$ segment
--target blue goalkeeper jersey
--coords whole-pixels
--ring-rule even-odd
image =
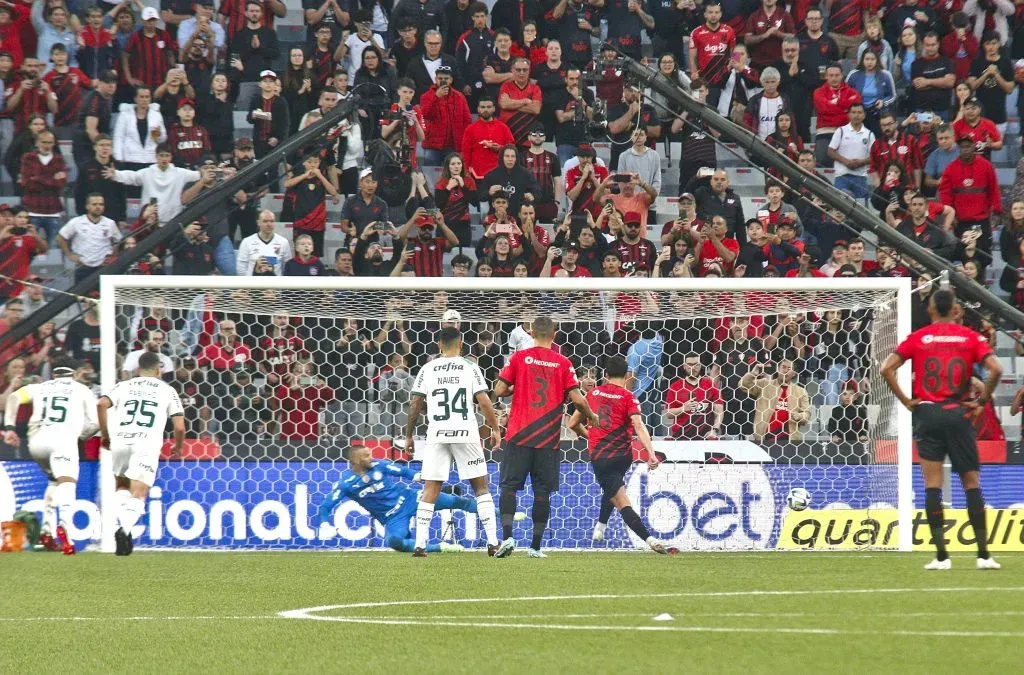
[[[350,469],[343,472],[339,481],[321,509],[328,504],[336,505],[346,498],[353,500],[369,512],[373,518],[384,523],[400,509],[405,500],[402,499],[412,488],[399,481],[399,478],[414,479],[417,472],[406,466],[401,466],[385,460],[378,460],[373,462],[370,468],[361,476]]]

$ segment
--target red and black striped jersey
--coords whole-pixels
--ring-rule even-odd
[[[556,154],[546,150],[538,154],[528,151],[522,153],[521,159],[524,167],[536,180],[541,190],[536,199],[540,202],[551,202],[554,198],[554,179],[561,177],[561,166]]]
[[[52,70],[42,78],[48,85],[57,98],[57,111],[54,115],[54,126],[59,127],[71,126],[77,122],[83,99],[83,90],[91,90],[91,80],[87,74],[78,68],[72,67],[65,74]]]
[[[549,348],[536,346],[515,352],[497,377],[512,388],[512,402],[504,439],[506,443],[524,447],[557,450],[559,445],[564,402],[572,390],[580,388],[572,363],[565,357]]]
[[[589,427],[588,446],[591,461],[632,456],[633,417],[641,414],[639,402],[631,392],[621,386],[613,384],[603,384],[592,389],[586,396],[589,405],[598,418],[598,424]]]
[[[531,128],[539,119],[538,115],[519,110],[506,110],[502,109],[500,119],[509,127],[517,146],[529,146],[528,135]],[[498,98],[506,94],[513,100],[531,100],[537,102],[542,102],[542,93],[538,85],[532,82],[528,83],[525,87],[519,87],[514,81],[510,80],[502,84]]]
[[[829,31],[838,34],[851,37],[860,35],[864,32],[863,19],[864,14],[869,9],[867,0],[844,0],[833,4],[829,21]]]
[[[167,72],[171,69],[173,55],[177,53],[177,45],[166,30],[157,29],[153,36],[147,36],[143,29],[139,29],[130,37],[125,49],[130,65],[133,76],[148,86],[154,88],[158,87],[165,81]]]
[[[327,196],[324,186],[320,179],[315,177],[306,179],[288,190],[287,198],[291,200],[293,205],[293,229],[309,231],[324,231],[326,226],[326,207],[325,200]],[[300,166],[293,170],[293,175],[304,173],[304,169]]]
[[[709,29],[706,24],[698,27],[692,32],[690,39],[696,50],[698,72],[712,86],[722,86],[727,78],[729,71],[729,64],[732,49],[736,46],[736,36],[734,30],[727,25],[721,23],[716,30]]]
[[[173,161],[176,166],[191,168],[198,164],[203,155],[211,151],[211,140],[207,131],[203,126],[194,124],[188,128],[178,123],[173,123],[168,130],[168,142],[172,147]]]
[[[451,249],[451,244],[444,237],[436,237],[425,242],[420,239],[409,239],[409,244],[414,252],[411,261],[416,277],[439,277],[444,276],[444,268],[443,259],[445,252]]]
[[[269,335],[265,336],[259,340],[257,352],[255,356],[261,368],[268,372],[283,376],[287,374],[292,363],[299,359],[308,356],[303,340],[294,334],[288,329],[285,335],[273,337]]]
[[[48,92],[43,92],[37,87],[35,88],[27,88],[23,90],[21,99],[14,109],[14,118],[15,132],[19,133],[24,130],[27,125],[29,117],[35,114],[47,115],[49,111],[47,100]],[[14,79],[6,90],[6,96],[8,100],[18,90],[24,78],[19,76]]]
[[[328,81],[333,75],[337,63],[334,58],[334,51],[328,47],[326,50],[322,51],[317,48],[313,48],[308,58],[312,63],[312,69],[314,89],[322,89],[327,87]]]
[[[446,223],[450,224],[454,223],[469,222],[470,218],[469,205],[477,201],[474,195],[476,188],[476,182],[468,175],[463,177],[465,182],[465,187],[459,186],[449,190],[448,185],[450,179],[440,178],[435,187],[435,201],[440,209]]]

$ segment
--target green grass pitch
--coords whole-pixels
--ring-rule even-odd
[[[818,673],[1010,673],[1024,670],[1024,555],[1001,555],[1002,572],[980,572],[969,555],[956,555],[952,572],[924,572],[928,554],[869,553],[647,554],[552,552],[547,560],[529,560],[520,552],[505,560],[488,559],[484,553],[433,554],[425,560],[388,552],[231,552],[199,553],[138,551],[128,558],[86,553],[71,558],[38,552],[0,556],[5,584],[0,597],[0,673],[64,672],[341,673],[634,673]]]

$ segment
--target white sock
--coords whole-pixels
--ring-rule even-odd
[[[137,523],[141,516],[144,508],[144,504],[143,500],[133,497],[129,497],[123,504],[120,513],[119,521],[121,527],[127,534],[131,535],[132,530]]]
[[[131,498],[131,492],[127,489],[117,489],[114,494],[113,502],[113,506],[118,524],[120,528],[120,520],[127,500]]]
[[[485,532],[487,543],[492,546],[498,544],[496,516],[494,502],[491,494],[488,492],[476,497],[478,519]]]
[[[72,482],[63,482],[57,484],[53,491],[53,502],[57,511],[58,523],[69,529],[72,521],[73,513],[73,506],[76,495],[76,483]]]
[[[55,499],[55,491],[58,485],[54,480],[48,483],[43,499],[44,501],[43,520],[43,531],[55,535],[58,522],[57,517]]]
[[[426,548],[430,527],[434,512],[435,504],[431,503],[427,503],[421,500],[418,504],[416,518],[415,548]]]

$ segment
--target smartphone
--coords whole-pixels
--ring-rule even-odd
[[[515,229],[513,224],[509,223],[496,223],[494,227],[495,234],[510,234],[514,233]]]
[[[276,266],[278,262],[278,256],[263,256],[263,260],[268,264],[272,266]]]
[[[614,182],[621,183],[627,183],[631,182],[632,178],[629,174],[615,174],[612,179]]]
[[[156,206],[157,204],[157,199],[154,197],[149,200],[149,205],[152,206]]]

